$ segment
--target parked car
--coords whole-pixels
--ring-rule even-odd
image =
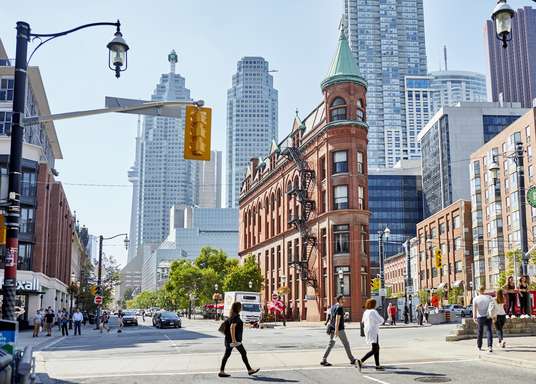
[[[179,328],[182,326],[181,319],[175,312],[167,311],[163,311],[156,314],[153,318],[153,323],[155,327],[160,328],[170,327]]]
[[[130,325],[138,326],[138,321],[136,313],[133,311],[126,311],[124,312],[123,313],[123,323],[125,326]]]
[[[461,311],[461,317],[471,317],[473,314],[473,309],[472,304],[469,305]]]
[[[457,316],[462,316],[463,311],[464,309],[462,305],[456,304],[452,304],[443,307],[444,310],[452,313]]]

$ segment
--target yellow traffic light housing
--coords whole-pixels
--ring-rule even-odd
[[[441,269],[442,267],[442,253],[440,249],[436,249],[435,252],[435,263],[436,269]]]
[[[0,246],[4,246],[6,243],[7,230],[6,227],[5,222],[5,218],[4,214],[0,214]]]
[[[379,290],[380,288],[381,283],[380,278],[375,278],[371,280],[371,287],[373,291]]]
[[[211,108],[192,106],[186,106],[186,112],[184,138],[184,159],[195,160],[202,160],[209,161],[211,156]]]

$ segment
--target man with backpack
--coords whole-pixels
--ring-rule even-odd
[[[488,351],[492,352],[493,341],[492,322],[495,312],[493,298],[485,293],[485,287],[481,286],[479,290],[479,294],[473,301],[473,319],[477,324],[478,333],[477,334],[477,344],[478,350],[482,350],[484,328],[486,328],[487,333]]]
[[[356,360],[352,353],[348,339],[345,332],[345,324],[343,302],[343,295],[339,295],[336,299],[337,302],[331,308],[326,322],[327,326],[327,334],[331,337],[320,365],[328,367],[333,365],[327,361],[327,359],[335,343],[334,339],[338,337],[341,341],[344,347],[351,364],[355,364]]]

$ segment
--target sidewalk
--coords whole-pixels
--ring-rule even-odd
[[[294,322],[287,322],[286,325],[287,328],[325,328],[324,322],[315,322],[299,321]],[[412,323],[406,324],[403,322],[398,322],[395,326],[387,325],[388,324],[380,326],[381,329],[396,329],[411,328],[430,327],[430,324],[425,324],[422,326],[420,326],[416,323]],[[345,329],[360,329],[360,322],[345,322]],[[279,328],[284,327],[282,322],[278,322],[276,326]],[[262,323],[265,324],[273,325],[273,322],[269,323]]]
[[[45,331],[40,332],[39,337],[33,338],[33,331],[30,329],[21,331],[17,334],[16,347],[18,349],[24,349],[27,345],[31,345],[35,352],[51,346],[57,343],[65,337],[61,335],[61,331],[58,331],[58,327],[56,325],[53,329],[52,336],[48,337]],[[82,333],[88,332],[94,329],[94,325],[87,324],[84,328],[84,325],[81,330]],[[69,336],[74,335],[74,328],[69,331]]]

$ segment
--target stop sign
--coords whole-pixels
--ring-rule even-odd
[[[97,306],[98,305],[102,304],[103,300],[103,297],[99,295],[97,295],[96,297],[95,295],[94,302]]]

